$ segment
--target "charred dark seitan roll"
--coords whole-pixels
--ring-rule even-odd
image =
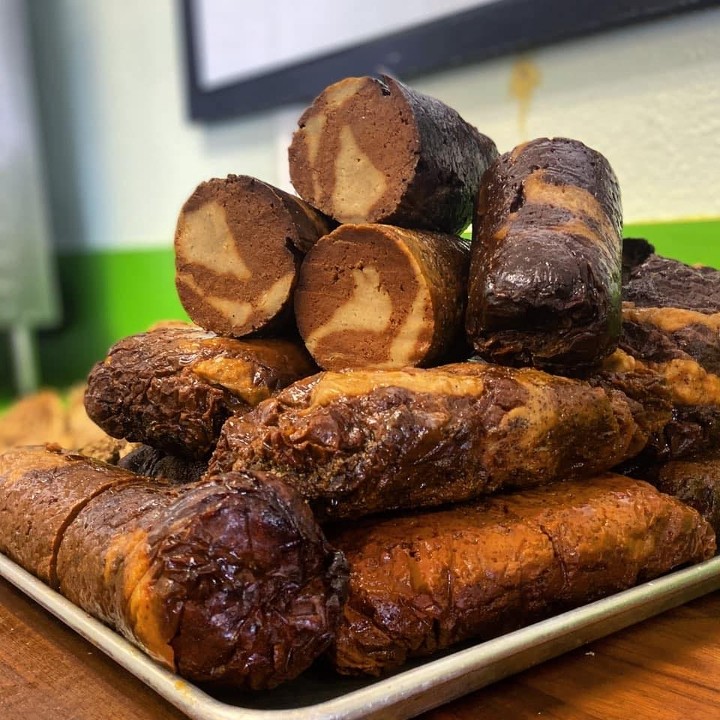
[[[503,364],[531,365],[567,374],[578,374],[593,368],[616,348],[620,331],[622,243],[621,239],[622,217],[619,187],[611,167],[603,156],[575,140],[543,138],[521,145],[494,162],[483,177],[473,227],[473,241],[466,326],[469,340],[482,358]]]
[[[656,254],[652,245],[639,239],[629,239],[625,260],[626,267],[623,282],[623,299],[637,307],[672,307],[709,314],[720,312],[720,270],[705,266],[692,266],[677,260],[664,257]]]

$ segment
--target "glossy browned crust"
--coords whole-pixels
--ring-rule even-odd
[[[636,455],[618,466],[617,470],[633,477],[651,479],[656,477],[658,464],[674,458],[686,458],[717,446],[720,442],[720,404],[708,397],[707,404],[689,404],[682,399],[682,390],[702,397],[705,390],[703,383],[705,378],[702,374],[688,374],[677,384],[669,381],[662,369],[662,364],[635,362],[630,358],[631,368],[623,351],[619,350],[604,362],[602,369],[589,378],[590,384],[621,391],[635,407],[633,413],[636,420],[647,434],[647,442]]]
[[[715,534],[697,512],[641,482],[612,474],[582,481],[561,483],[513,495],[497,496],[474,505],[371,522],[338,532],[331,540],[345,552],[351,567],[350,592],[331,657],[340,673],[376,675],[399,667],[410,657],[428,655],[466,639],[488,639],[556,613],[603,597],[656,577],[679,566],[704,560],[715,554]]]
[[[660,491],[672,495],[698,511],[713,528],[717,536],[720,531],[720,457],[716,449],[708,454],[689,460],[674,460],[667,463],[660,468],[656,479],[653,483]]]
[[[66,532],[58,558],[60,589],[68,598],[83,606],[93,597],[91,611],[185,677],[198,681],[257,690],[272,687],[301,673],[325,649],[332,639],[344,593],[346,568],[343,557],[328,546],[304,502],[287,487],[268,476],[233,473],[209,483],[159,488],[156,482],[132,486],[124,493],[106,494],[88,505]]]
[[[0,551],[47,583],[55,585],[55,565],[57,550],[66,527],[92,497],[116,485],[135,481],[135,476],[127,471],[75,454],[64,451],[56,444],[11,448],[0,455]]]
[[[537,370],[504,368],[476,363],[461,363],[427,370],[324,373],[294,384],[247,414],[228,419],[209,467],[209,474],[237,468],[273,469],[308,498],[320,517],[349,517],[403,507],[421,507],[461,501],[505,487],[523,487],[599,473],[636,454],[646,444],[648,433],[632,415],[643,410],[639,403],[632,403],[622,392],[592,387],[585,382],[552,376]],[[365,386],[356,393],[357,377],[365,378]],[[326,401],[317,402],[319,392],[325,392]]]
[[[642,240],[626,241],[624,252],[623,293],[624,302],[622,331],[619,345],[622,350],[644,363],[658,367],[668,363],[682,363],[692,370],[693,364],[707,373],[707,383],[717,383],[720,375],[720,339],[716,314],[720,309],[720,271],[707,267],[692,267],[678,261],[655,255],[653,246]],[[688,403],[683,394],[703,381],[702,373],[697,371],[669,384],[673,403],[673,416],[661,433],[653,435],[646,450],[633,464],[629,471],[651,477],[655,476],[657,463],[671,459],[686,458],[716,447],[720,441],[720,402],[700,384],[700,389],[691,393],[700,399]]]
[[[620,331],[621,236],[622,218],[619,185],[605,157],[575,140],[540,138],[519,147],[495,160],[483,178],[473,225],[473,244],[466,326],[468,338],[482,358],[503,364],[532,365],[568,374],[578,374],[592,368],[615,349]]]
[[[320,240],[307,255],[301,267],[295,298],[295,314],[299,331],[316,362],[322,368],[334,370],[353,367],[384,367],[425,366],[443,360],[450,361],[464,339],[464,319],[469,261],[469,243],[455,236],[425,231],[410,230],[379,224],[344,224]]]
[[[117,461],[117,465],[139,475],[156,478],[178,483],[186,483],[199,481],[208,469],[206,460],[187,458],[169,454],[146,445],[139,445]]]
[[[469,224],[482,173],[497,155],[496,144],[462,119],[457,112],[438,100],[422,94],[387,76],[377,79],[368,77],[360,79],[357,92],[337,107],[328,103],[328,96],[340,82],[326,89],[301,116],[289,150],[290,173],[293,186],[303,198],[341,222],[372,222],[457,234]],[[389,187],[363,217],[345,217],[335,214],[331,196],[335,188],[335,161],[337,156],[340,129],[350,128],[363,153],[384,171]],[[310,156],[306,129],[317,116],[322,116],[323,129],[319,136],[319,149],[314,163]]]
[[[303,256],[316,240],[334,227],[334,223],[303,201],[253,177],[231,175],[201,183],[180,210],[175,237],[176,284],[180,300],[191,319],[200,326],[222,335],[239,337],[260,331],[276,334],[293,327],[292,300],[297,271]],[[204,251],[198,251],[199,235],[208,233],[207,220],[197,225],[192,221],[197,212],[215,215],[216,227],[223,227],[227,232],[213,242],[206,241]],[[240,257],[246,274],[241,277],[233,271],[233,262]],[[247,311],[240,316],[228,308],[243,303]],[[269,307],[261,301],[270,293],[275,301]],[[217,270],[224,265],[225,271]]]
[[[344,557],[329,546],[302,498],[281,482],[264,474],[232,473],[207,482],[179,485],[152,480],[57,449],[29,448],[13,450],[0,458],[0,550],[55,587],[78,606],[107,623],[161,663],[191,680],[249,689],[270,688],[301,673],[332,642],[346,588],[347,567]]]
[[[652,458],[656,460],[678,459],[690,457],[716,447],[720,444],[720,405],[678,405],[673,408],[672,419],[658,436],[651,437],[646,453],[651,453]]]
[[[667,426],[674,419],[674,407],[671,389],[665,378],[649,368],[639,367],[632,370],[616,370],[608,362],[608,368],[599,370],[588,378],[588,383],[595,387],[602,387],[610,394],[624,396],[632,411],[634,419],[641,429],[646,442],[650,442],[664,431]],[[648,447],[638,443],[636,447],[638,451],[643,451]]]
[[[198,328],[165,328],[124,338],[111,347],[106,358],[95,365],[89,376],[85,404],[89,416],[110,435],[150,445],[171,454],[192,458],[204,458],[211,452],[223,423],[230,413],[246,409],[270,395],[273,391],[313,372],[315,366],[301,344],[283,340],[241,340],[222,338]]]

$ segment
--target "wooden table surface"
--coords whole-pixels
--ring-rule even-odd
[[[718,720],[720,716],[720,593],[713,593],[439,708],[423,716],[423,720],[511,720],[529,718],[545,720]],[[0,578],[0,719],[28,718],[32,720],[154,720],[179,719],[185,716],[13,587]]]

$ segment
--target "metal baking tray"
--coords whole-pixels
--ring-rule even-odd
[[[380,680],[350,680],[339,678],[326,669],[312,669],[296,680],[272,691],[255,695],[235,693],[212,695],[160,667],[138,649],[5,557],[0,554],[0,574],[26,594],[194,720],[350,720],[362,718],[410,718],[503,678],[720,588],[720,556],[506,635],[417,664],[404,671]]]

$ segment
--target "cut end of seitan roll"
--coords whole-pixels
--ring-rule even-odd
[[[328,232],[333,224],[303,201],[253,177],[229,175],[226,179],[214,179],[202,183],[185,203],[179,215],[175,238],[176,285],[181,303],[193,321],[202,327],[222,335],[241,337],[268,328],[276,331],[292,324],[291,299],[296,280],[296,272],[303,254],[321,236]]]
[[[435,99],[418,93],[389,77],[379,79],[368,77],[346,78],[326,88],[301,117],[289,150],[291,181],[302,198],[342,223],[376,222],[453,233],[462,231],[470,222],[475,195],[483,172],[497,154],[494,143],[462,119],[457,112]]]
[[[384,225],[349,225],[341,226],[320,240],[305,258],[301,268],[295,299],[295,313],[298,327],[307,348],[321,367],[333,370],[366,367],[391,368],[424,365],[448,355],[462,341],[466,281],[469,262],[469,245],[453,235],[410,230]]]
[[[344,557],[330,548],[305,504],[291,489],[270,477],[238,472],[174,491],[156,492],[157,484],[99,497],[87,506],[67,532],[58,559],[61,592],[82,607],[98,582],[97,573],[107,595],[107,608],[100,603],[97,612],[157,660],[187,678],[198,682],[254,690],[269,689],[300,674],[327,648],[333,638],[345,592],[347,569]],[[111,535],[102,529],[103,524],[117,525]],[[125,522],[118,527],[114,514],[118,512]],[[90,555],[90,561],[77,562],[84,555]]]

